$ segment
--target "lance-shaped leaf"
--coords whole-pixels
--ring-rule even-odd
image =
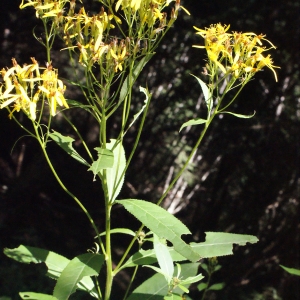
[[[120,200],[115,202],[123,205],[127,210],[150,229],[150,230],[161,238],[164,238],[170,241],[173,245],[175,250],[183,256],[189,260],[193,261],[197,261],[200,257],[192,248],[181,239],[181,234],[190,234],[189,229],[180,221],[174,216],[162,208],[152,203],[146,201],[134,199],[129,199],[125,200]]]
[[[196,76],[192,74],[191,75],[196,78],[200,85],[202,90],[207,107],[209,114],[211,111],[213,106],[213,102],[212,95],[206,83],[201,80],[201,79]]]
[[[61,299],[65,300],[69,299],[70,295],[74,293],[77,289],[77,285],[84,277],[89,276],[97,276],[99,273],[104,260],[104,256],[96,253],[86,253],[76,257],[69,262],[62,272],[58,280],[54,289],[53,295],[60,300]]]
[[[291,268],[286,267],[282,265],[279,266],[281,267],[286,271],[291,274],[294,275],[300,276],[300,271],[299,269]]]
[[[246,243],[254,243],[258,242],[257,237],[251,235],[235,234],[231,233],[215,232],[206,232],[206,238],[205,242],[199,243],[191,243],[191,247],[203,258],[218,257],[218,256],[233,255],[233,245],[236,244],[242,246],[246,245]]]
[[[51,295],[44,294],[40,293],[30,292],[20,292],[19,294],[21,298],[21,299],[32,300],[58,300],[57,298]]]
[[[154,235],[154,239],[153,243],[154,247],[154,251],[156,255],[158,263],[162,272],[162,273],[166,275],[165,277],[168,282],[169,284],[173,276],[174,270],[174,266],[173,261],[166,244],[166,240],[162,239],[160,239],[155,233]]]
[[[227,111],[222,111],[219,113],[223,113],[230,114],[238,118],[245,118],[243,119],[252,118],[255,114],[257,112],[253,111],[255,112],[251,115],[247,115],[239,114]]]
[[[126,165],[126,160],[124,148],[120,142],[115,146],[117,141],[111,138],[111,142],[106,145],[108,149],[113,151],[114,160],[112,168],[107,169],[106,172],[107,185],[109,198],[110,202],[113,202],[119,194],[123,185],[125,176],[124,172]],[[103,170],[102,173],[103,175]]]
[[[77,151],[73,148],[72,144],[74,141],[74,139],[68,136],[64,136],[58,132],[54,131],[53,132],[49,134],[49,135],[53,141],[54,141],[65,151],[76,160],[83,164],[87,166],[89,166],[89,163],[83,158],[79,155]]]
[[[101,170],[105,169],[112,168],[114,163],[114,156],[112,151],[108,149],[105,149],[97,147],[95,149],[98,153],[98,157],[96,161],[94,161],[88,171],[92,171],[94,175],[94,182],[96,176]]]
[[[206,123],[208,121],[200,118],[197,119],[192,119],[184,123],[181,127],[179,131],[179,132],[184,128],[188,126],[192,126]]]
[[[51,251],[34,247],[21,245],[17,248],[13,249],[4,248],[4,254],[10,258],[22,263],[27,263],[25,264],[34,263],[45,263],[47,268],[46,276],[57,280],[65,267],[69,264],[70,260],[63,256]],[[89,292],[92,297],[98,298],[98,295],[94,285],[94,283],[90,277],[84,277],[77,285],[78,289]]]
[[[142,70],[143,68],[152,57],[155,54],[148,54],[143,58],[134,66],[133,71],[131,75],[129,74],[124,81],[120,92],[119,103],[120,104],[125,98],[128,94],[131,87],[135,82],[138,76]]]

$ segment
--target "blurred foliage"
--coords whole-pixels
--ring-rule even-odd
[[[287,274],[279,267],[279,263],[299,269],[300,261],[299,252],[300,138],[300,120],[299,39],[300,33],[299,0],[252,0],[204,1],[186,0],[181,2],[193,15],[186,16],[183,12],[138,81],[140,85],[149,87],[153,94],[153,101],[149,116],[134,163],[127,174],[122,196],[155,201],[161,193],[166,183],[184,159],[200,132],[196,126],[177,133],[182,123],[193,117],[200,117],[205,108],[199,86],[191,74],[200,75],[205,64],[205,52],[190,46],[202,43],[201,38],[195,34],[192,26],[207,27],[212,23],[231,24],[231,30],[237,31],[263,33],[279,48],[273,54],[275,64],[282,67],[278,70],[279,82],[275,83],[269,70],[262,72],[246,87],[233,108],[237,113],[250,114],[256,111],[255,117],[249,120],[242,120],[225,115],[212,125],[201,148],[195,156],[193,163],[165,201],[165,207],[172,211],[188,225],[197,241],[204,240],[203,231],[222,231],[257,235],[261,241],[256,245],[237,249],[234,256],[221,259],[222,268],[215,276],[216,282],[225,281],[226,286],[223,291],[215,293],[214,299],[300,299],[299,278]],[[26,137],[14,142],[24,134],[8,117],[6,111],[0,111],[0,248],[17,247],[20,243],[47,248],[70,257],[83,252],[93,244],[93,233],[83,215],[73,202],[60,191],[34,141]],[[11,66],[10,60],[13,56],[21,63],[28,61],[31,55],[41,62],[46,60],[42,49],[32,36],[32,27],[39,34],[39,25],[32,10],[18,10],[19,1],[2,0],[0,6],[0,66]],[[93,185],[91,176],[53,144],[51,152],[60,174],[72,191],[82,199],[95,218],[101,231],[103,220],[102,216],[101,193]],[[18,290],[40,290],[48,285],[38,275],[26,266],[17,266],[0,254],[0,296],[8,296],[17,299]],[[85,112],[70,110],[83,135],[93,146],[97,129]],[[64,77],[72,77],[72,70],[65,64],[66,54],[56,49],[54,65],[64,72]],[[128,222],[139,225],[134,219],[122,216],[117,207],[113,214],[113,227],[125,227]],[[116,292],[128,284],[128,274],[124,273],[117,277]],[[58,118],[56,126],[66,133],[73,134],[63,121]],[[129,132],[125,147],[130,150],[132,138],[136,133],[134,129]],[[136,92],[136,110],[143,105],[143,95]],[[119,249],[115,249],[117,257],[122,251],[125,240],[119,240]],[[97,2],[91,1],[90,11],[99,9]],[[68,97],[80,100],[80,96],[75,90]],[[196,300],[198,296],[196,287],[190,294]],[[112,135],[115,126],[111,120]]]

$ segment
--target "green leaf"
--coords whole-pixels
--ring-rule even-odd
[[[210,290],[221,290],[225,287],[225,283],[217,283],[212,285],[207,289]]]
[[[146,99],[144,101],[145,104],[142,107],[139,112],[134,115],[133,121],[129,124],[127,129],[124,134],[129,130],[129,129],[135,122],[142,113],[146,107],[148,103],[151,98],[151,94],[148,90],[148,89],[141,87],[140,86],[140,91],[144,93],[146,95]]]
[[[65,300],[69,299],[70,295],[74,293],[77,289],[77,285],[84,277],[89,276],[97,276],[104,261],[104,255],[93,253],[86,253],[76,257],[69,262],[62,272],[58,280],[54,289],[53,295],[59,299]]]
[[[144,67],[152,57],[155,54],[148,54],[138,62],[136,66],[134,66],[132,74],[127,76],[123,83],[120,93],[119,102],[118,101],[119,105],[125,98],[128,94],[131,87],[135,82],[138,76]]]
[[[282,265],[279,266],[281,267],[286,271],[291,274],[294,275],[300,276],[300,271],[299,269],[291,268],[286,267]]]
[[[239,114],[231,112],[226,111],[222,111],[218,113],[223,113],[230,114],[236,117],[241,118],[252,118],[255,114],[257,112],[253,111],[255,112],[251,115],[247,115]]]
[[[197,119],[192,119],[184,123],[181,127],[179,131],[179,132],[184,128],[188,126],[192,126],[206,123],[208,121],[200,118]]]
[[[157,261],[156,254],[155,256],[154,250],[150,249],[152,250],[141,250],[136,253],[129,258],[120,269],[123,269],[129,267],[134,267],[138,265],[147,265],[156,263]]]
[[[89,163],[83,158],[79,155],[77,151],[73,148],[72,144],[74,140],[74,139],[68,136],[64,136],[58,132],[54,131],[53,132],[49,134],[49,135],[53,141],[55,141],[59,146],[76,160],[81,163],[87,166],[89,166]]]
[[[114,228],[116,229],[111,229],[110,232],[110,234],[119,233],[123,234],[127,234],[133,236],[133,237],[136,236],[136,233],[133,231],[129,229],[125,228]],[[106,235],[106,232],[102,232],[101,234],[100,232],[100,236],[102,236]],[[97,238],[97,237],[98,236],[94,237]]]
[[[207,283],[201,282],[201,283],[197,285],[198,292],[199,291],[201,291],[206,289],[208,285]]]
[[[192,243],[190,244],[194,251],[196,252],[203,258],[215,257],[233,254],[233,244],[236,244],[242,246],[246,245],[246,243],[255,243],[259,241],[255,236],[249,235],[237,234],[217,232],[206,232],[206,241],[202,243]]]
[[[22,299],[31,300],[57,300],[57,298],[51,295],[44,294],[40,293],[28,292],[20,292],[19,294]]]
[[[57,280],[61,274],[62,270],[69,264],[70,260],[52,251],[21,245],[17,248],[13,249],[4,248],[4,254],[10,258],[22,263],[36,263],[45,263],[47,267],[47,271],[46,276]],[[98,298],[98,295],[94,285],[94,283],[90,277],[84,277],[78,284],[78,289],[89,292],[92,297]]]
[[[120,142],[116,145],[117,141],[111,138],[111,142],[106,144],[107,148],[108,149],[113,151],[114,160],[113,167],[106,170],[106,175],[108,191],[109,199],[110,202],[113,202],[119,194],[123,185],[125,176],[124,172],[126,165],[126,160],[124,148]]]
[[[191,75],[196,78],[200,85],[202,90],[207,107],[209,114],[211,111],[213,106],[213,102],[211,93],[206,83],[201,80],[201,79],[196,76],[192,74]]]
[[[164,297],[164,300],[180,300],[184,299],[182,297],[182,295],[171,293],[173,294],[168,295]]]
[[[196,261],[200,258],[198,254],[187,244],[181,239],[181,234],[190,234],[190,232],[186,226],[174,216],[162,208],[152,203],[141,200],[133,199],[129,199],[125,200],[120,200],[115,202],[121,204],[132,214],[146,226],[154,233],[158,235],[160,238],[164,238],[168,240],[172,243],[175,250],[183,256],[188,259],[192,261]]]
[[[163,275],[159,274],[156,274],[151,277],[145,281],[138,287],[134,290],[132,294],[126,300],[163,300],[166,295],[168,295],[168,284],[165,279]],[[197,274],[199,263],[189,263],[181,265],[181,276],[184,278],[194,276]],[[183,293],[181,289],[177,287],[177,288],[172,291],[176,294],[182,295]],[[176,274],[177,270],[176,266],[174,273]]]
[[[88,170],[88,171],[92,171],[94,175],[94,182],[96,176],[101,170],[105,169],[112,168],[114,163],[114,156],[112,151],[110,150],[97,147],[95,149],[98,153],[98,159],[92,163],[91,167]]]
[[[159,265],[163,273],[166,274],[166,280],[167,280],[169,284],[173,276],[174,270],[174,266],[173,261],[170,254],[167,246],[166,245],[166,241],[161,239],[155,234],[154,235],[154,240],[153,245],[154,243],[154,249],[157,259]]]
[[[198,275],[190,277],[187,278],[181,281],[181,284],[184,285],[189,285],[193,283],[195,283],[203,279],[205,277],[201,274],[198,274]]]

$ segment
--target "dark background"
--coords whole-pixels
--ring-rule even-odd
[[[235,255],[218,259],[223,268],[214,276],[215,282],[223,281],[226,285],[224,291],[208,294],[208,299],[300,299],[299,279],[284,272],[278,264],[300,268],[299,254],[300,134],[300,90],[299,73],[300,1],[252,0],[245,1],[231,0],[226,1],[216,0],[205,1],[185,0],[182,4],[192,13],[190,17],[181,12],[180,16],[140,78],[138,84],[147,85],[153,93],[153,100],[139,149],[126,177],[126,181],[120,197],[132,197],[154,201],[160,196],[172,164],[178,169],[200,132],[197,127],[178,133],[181,124],[190,118],[199,116],[204,108],[200,94],[200,88],[190,73],[200,75],[205,62],[205,54],[203,50],[192,48],[191,45],[202,42],[200,37],[194,34],[193,25],[203,28],[213,23],[231,24],[231,30],[247,32],[264,33],[278,48],[273,51],[274,64],[281,67],[278,71],[278,84],[274,80],[272,72],[268,69],[257,74],[256,78],[248,84],[233,107],[235,112],[247,114],[256,113],[254,119],[242,120],[227,115],[213,123],[190,171],[186,171],[178,188],[173,190],[165,205],[174,204],[173,211],[191,230],[196,241],[204,240],[204,231],[221,231],[257,235],[259,243],[235,249]],[[92,247],[94,234],[85,216],[71,199],[62,192],[49,170],[36,142],[30,138],[12,121],[7,118],[7,111],[1,110],[0,115],[0,248],[14,248],[21,244],[50,249],[71,258]],[[19,1],[0,1],[0,67],[11,66],[11,58],[15,57],[21,65],[34,56],[41,62],[46,61],[43,49],[32,37],[32,28],[38,24],[32,9],[18,10]],[[103,207],[101,191],[93,181],[91,174],[72,160],[53,144],[49,150],[54,163],[67,186],[90,210],[100,229],[104,228]],[[6,296],[17,300],[19,291],[52,292],[53,282],[44,278],[45,266],[18,265],[0,253],[0,298]],[[88,115],[75,111],[72,116],[81,132],[93,148],[97,128]],[[113,212],[113,227],[129,226],[136,230],[140,224],[117,206]],[[63,75],[67,76],[71,71],[65,63],[65,53],[54,50],[52,54],[55,67],[59,66]],[[117,279],[114,299],[118,299],[118,291],[128,285],[128,274],[123,273]],[[126,247],[126,239],[117,239],[115,257]],[[70,129],[60,120],[53,126],[65,134],[70,134]],[[130,149],[135,132],[134,128],[129,133],[125,148]],[[142,105],[143,96],[136,94],[136,106]],[[195,299],[201,299],[201,294],[194,290],[190,294]],[[98,3],[86,2],[91,5],[90,11],[99,9]],[[84,299],[83,294],[77,294],[77,299]],[[74,92],[73,97],[81,98]]]

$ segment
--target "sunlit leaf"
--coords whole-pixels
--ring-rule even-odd
[[[207,122],[208,121],[200,118],[196,119],[192,119],[184,123],[181,127],[179,131],[179,132],[184,128],[188,126],[191,126],[203,124]]]
[[[191,75],[196,78],[200,85],[204,96],[205,101],[207,106],[208,112],[211,112],[213,105],[213,101],[211,93],[206,83],[204,82],[198,77],[192,74]]]
[[[286,271],[291,274],[294,275],[300,276],[300,269],[290,268],[286,267],[282,265],[279,266],[281,267]]]
[[[92,171],[94,175],[94,179],[95,181],[95,177],[101,170],[105,169],[112,168],[114,164],[114,156],[112,151],[108,149],[105,149],[97,147],[95,149],[98,153],[98,157],[96,161],[94,161],[88,171]]]
[[[74,141],[74,139],[68,136],[64,136],[58,132],[54,131],[53,132],[49,134],[49,135],[53,141],[54,141],[65,151],[76,160],[83,164],[87,166],[89,166],[89,163],[83,158],[79,155],[77,151],[73,148],[72,144]]]
[[[162,208],[150,202],[134,199],[129,199],[125,200],[120,200],[115,202],[121,204],[132,214],[146,226],[154,233],[160,237],[166,239],[172,243],[175,250],[183,256],[188,259],[192,261],[196,261],[199,259],[199,255],[187,244],[181,239],[181,234],[190,234],[190,232],[186,226],[174,216]]]
[[[80,282],[84,277],[89,276],[97,276],[104,261],[104,256],[96,253],[87,253],[80,255],[71,260],[68,264],[64,269],[58,279],[54,289],[53,295],[59,299],[65,299],[65,300],[69,299],[70,295],[76,291],[78,282]]]
[[[251,115],[247,115],[239,114],[231,112],[225,111],[220,112],[223,113],[224,113],[232,115],[238,118],[252,118],[255,114],[257,112],[253,111],[255,112]]]
[[[69,264],[70,260],[63,256],[51,251],[34,247],[21,245],[17,248],[13,249],[4,248],[4,254],[9,257],[19,262],[28,264],[31,263],[45,263],[47,268],[46,276],[57,280],[65,267]],[[97,298],[98,296],[97,292],[95,288],[94,283],[90,277],[85,277],[77,285],[78,289],[86,291],[90,293],[93,297]]]
[[[32,300],[58,300],[57,298],[51,295],[44,294],[40,293],[30,292],[20,292],[19,294],[21,298],[21,299]]]
[[[137,235],[136,234],[135,232],[129,229],[125,228],[115,228],[113,229],[112,229],[108,232],[111,234],[119,233],[123,234],[127,234],[133,236]],[[100,236],[102,236],[106,235],[106,232],[102,232],[101,234],[100,232]]]

